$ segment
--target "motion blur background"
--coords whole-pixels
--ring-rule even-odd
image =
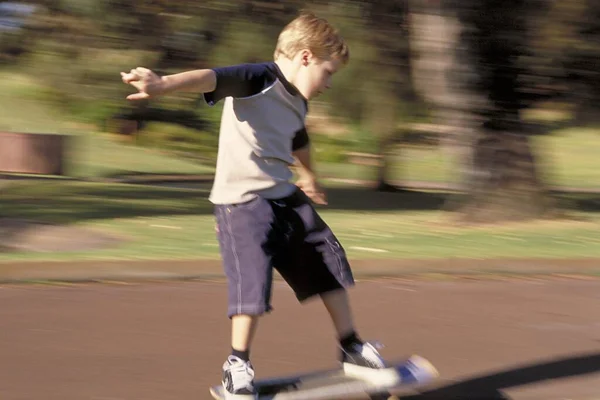
[[[336,226],[353,257],[466,257],[475,255],[575,257],[599,255],[597,212],[600,208],[599,133],[600,67],[600,2],[592,0],[341,0],[319,1],[279,0],[42,0],[25,2],[0,2],[0,226],[1,259],[217,257],[207,193],[214,168],[221,106],[208,107],[197,94],[179,94],[132,104],[124,99],[133,90],[121,82],[119,73],[141,65],[161,73],[271,60],[278,33],[302,9],[311,9],[337,25],[350,46],[351,62],[334,78],[333,89],[310,105],[309,123],[319,174],[331,191],[329,221]],[[85,242],[83,232],[68,234],[66,228],[94,229],[97,235]],[[384,212],[379,224],[356,216]],[[473,223],[487,227],[487,237],[472,230]],[[381,228],[392,219],[398,228]],[[527,221],[535,225],[506,225]]]

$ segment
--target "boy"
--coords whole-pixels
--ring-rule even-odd
[[[317,214],[310,201],[327,205],[325,194],[317,182],[311,163],[309,139],[304,125],[308,101],[330,87],[332,76],[349,61],[348,46],[334,28],[325,20],[310,13],[303,13],[285,27],[279,37],[272,62],[191,71],[160,77],[145,68],[137,68],[128,73],[121,73],[123,81],[134,86],[139,92],[126,97],[131,100],[143,99],[180,90],[203,93],[206,102],[211,106],[224,98],[215,179],[209,199],[214,203],[218,237],[225,273],[228,279],[228,316],[232,322],[231,354],[223,365],[223,384],[227,399],[255,399],[254,372],[249,355],[259,316],[270,311],[272,268],[276,268],[294,291],[300,302],[319,295],[330,315],[339,339],[341,362],[346,373],[364,376],[384,367],[384,362],[375,347],[362,341],[356,334],[346,290],[355,283],[344,250],[329,227]],[[295,163],[299,168],[299,179],[296,185],[289,182],[292,177],[290,166]]]

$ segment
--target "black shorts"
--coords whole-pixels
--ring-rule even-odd
[[[228,317],[238,314],[253,315],[260,315],[271,310],[271,294],[273,269],[277,270],[283,278],[291,287],[299,301],[334,290],[350,287],[355,283],[344,249],[328,226],[317,213],[306,195],[299,188],[295,193],[283,199],[273,200],[258,197],[243,204],[215,205],[218,239],[225,273],[228,280]]]

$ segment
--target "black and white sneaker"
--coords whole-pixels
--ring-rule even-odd
[[[250,362],[246,362],[235,356],[230,355],[227,360],[223,365],[222,383],[226,400],[255,400],[257,396],[254,386],[254,370]]]
[[[368,342],[363,343],[354,343],[347,349],[342,348],[342,362],[358,366],[378,369],[385,368],[385,362],[379,353],[376,346]]]
[[[358,379],[368,381],[374,384],[384,386],[392,386],[398,383],[399,379],[397,372],[393,369],[387,369],[385,361],[379,353],[375,345],[366,342],[364,343],[356,343],[347,348],[342,349],[342,364],[345,375]]]

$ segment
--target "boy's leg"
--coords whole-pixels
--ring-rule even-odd
[[[324,305],[329,314],[335,329],[341,350],[341,360],[346,361],[353,353],[367,351],[372,353],[367,359],[360,362],[370,367],[377,368],[383,367],[383,361],[377,352],[373,352],[374,349],[365,344],[358,335],[355,327],[348,294],[345,289],[337,289],[320,295]]]
[[[340,340],[342,340],[355,333],[355,329],[351,310],[346,290],[338,289],[320,295],[324,305],[330,316],[335,329]]]
[[[360,376],[362,367],[373,368],[379,369],[385,367],[384,360],[379,354],[375,347],[368,343],[364,343],[357,333],[354,323],[348,295],[346,289],[337,289],[320,295],[324,305],[330,316],[336,331],[341,351],[341,360],[344,364],[345,369],[352,369],[354,365],[359,367],[355,372]]]
[[[225,274],[228,282],[228,302],[227,315],[231,320],[231,353],[223,365],[223,384],[226,399],[254,399],[256,395],[254,387],[254,370],[250,360],[251,345],[257,328],[259,317],[270,310],[272,271],[272,257],[269,250],[272,233],[273,212],[269,203],[260,197],[249,202],[237,205],[220,205],[214,208],[217,221],[217,232]]]
[[[362,341],[356,332],[350,305],[346,289],[354,285],[354,279],[344,249],[328,226],[320,217],[304,193],[298,191],[295,197],[287,201],[287,206],[279,211],[279,219],[285,219],[292,228],[290,239],[290,250],[286,258],[286,263],[277,263],[278,270],[294,291],[299,301],[304,301],[315,296],[320,296],[330,316],[338,336],[341,352],[341,361],[370,368],[381,368],[385,366],[384,361],[374,347]]]
[[[232,355],[236,356],[245,361],[249,361],[249,355],[251,346],[259,321],[259,316],[238,314],[231,317],[231,339]]]

